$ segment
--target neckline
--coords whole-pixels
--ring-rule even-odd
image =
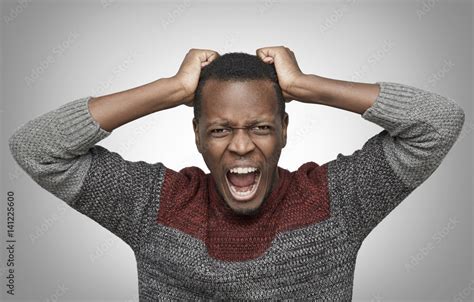
[[[235,213],[226,205],[224,200],[217,190],[217,186],[213,176],[209,173],[207,174],[209,187],[209,191],[210,205],[213,210],[217,210],[218,213],[227,219],[234,222],[244,222],[242,221],[252,222],[258,220],[263,216],[270,214],[273,212],[283,197],[290,180],[290,172],[286,169],[277,166],[277,170],[279,174],[279,179],[277,183],[261,206],[260,210],[257,214],[249,216],[241,215]]]

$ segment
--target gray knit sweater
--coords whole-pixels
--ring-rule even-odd
[[[139,295],[141,301],[176,300],[296,300],[351,301],[356,255],[362,242],[376,225],[416,188],[428,178],[439,165],[458,137],[464,122],[464,112],[456,102],[440,95],[403,84],[379,82],[381,90],[374,104],[362,114],[363,118],[384,128],[351,155],[338,154],[337,158],[322,165],[311,162],[304,163],[294,172],[278,167],[280,179],[259,214],[250,218],[239,217],[224,207],[212,177],[197,167],[188,167],[176,172],[159,162],[152,164],[142,161],[126,161],[118,154],[95,144],[109,135],[92,117],[88,109],[89,97],[73,100],[22,125],[9,139],[10,150],[17,163],[41,186],[78,211],[86,215],[124,240],[133,250],[137,260]]]

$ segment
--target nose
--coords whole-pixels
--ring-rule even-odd
[[[229,150],[239,155],[244,155],[254,150],[255,146],[246,128],[239,128],[235,129],[234,127],[233,132],[232,138],[231,140],[228,147]]]

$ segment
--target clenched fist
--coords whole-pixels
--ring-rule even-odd
[[[274,64],[277,73],[279,84],[282,90],[283,95],[286,101],[289,102],[297,97],[294,92],[295,84],[298,80],[304,76],[298,65],[294,53],[289,48],[282,46],[276,46],[272,47],[267,47],[256,49],[256,55],[264,62],[270,64]]]
[[[180,84],[185,92],[185,96],[182,103],[188,106],[193,106],[193,102],[196,90],[199,80],[201,69],[207,65],[220,56],[217,52],[212,50],[206,49],[193,49],[195,48],[189,50],[184,59],[177,73],[173,78],[177,80]]]

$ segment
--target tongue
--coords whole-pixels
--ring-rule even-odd
[[[238,187],[244,187],[252,185],[255,181],[256,177],[256,173],[250,173],[242,174],[232,173],[228,172],[228,178],[231,184]]]

